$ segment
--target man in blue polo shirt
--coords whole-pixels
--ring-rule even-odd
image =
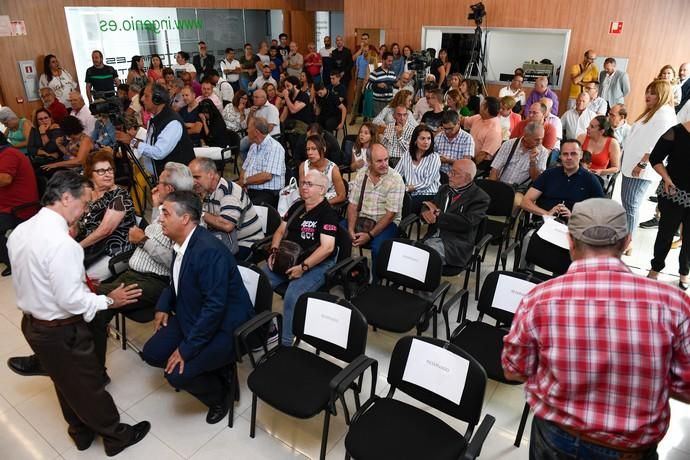
[[[604,192],[600,183],[596,176],[580,166],[582,151],[580,143],[576,140],[569,139],[562,142],[560,156],[562,166],[555,167],[545,170],[533,183],[526,193],[521,203],[521,207],[526,211],[539,216],[547,215],[569,219],[574,204],[590,198],[604,197]]]

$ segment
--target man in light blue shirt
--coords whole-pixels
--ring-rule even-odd
[[[281,144],[270,136],[270,128],[266,119],[261,117],[253,117],[247,128],[248,137],[252,144],[249,150],[246,161],[243,163],[238,184],[246,189],[253,204],[269,204],[277,208],[279,191],[284,187],[286,170],[285,163],[285,151]]]

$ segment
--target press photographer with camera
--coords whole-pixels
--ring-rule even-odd
[[[159,84],[149,84],[144,90],[142,101],[145,109],[152,114],[145,140],[139,139],[126,132],[116,131],[116,139],[120,142],[129,144],[132,148],[136,148],[141,155],[150,160],[154,177],[158,177],[167,162],[173,161],[187,165],[194,159],[194,153],[192,143],[185,131],[183,123],[179,115],[169,107],[169,94],[166,88]]]

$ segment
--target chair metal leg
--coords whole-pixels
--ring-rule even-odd
[[[351,460],[351,458],[350,454],[346,451],[345,458],[345,460]]]
[[[237,377],[237,368],[235,363],[230,366],[230,374],[228,380],[229,387],[227,397],[229,400],[229,410],[228,427],[232,428],[234,423],[234,410],[235,402],[238,401],[239,391],[239,387]]]
[[[521,441],[524,431],[528,416],[529,415],[530,407],[528,403],[525,404],[521,418],[520,424],[517,432],[514,444],[515,447],[520,447]]]
[[[326,456],[327,444],[329,427],[330,419],[330,412],[326,409],[325,413],[323,429],[322,438],[320,457],[320,460],[325,460]]]
[[[126,350],[127,346],[126,327],[126,318],[123,314],[122,316],[121,329],[120,328],[121,335],[120,333],[121,346],[122,350]]]
[[[257,404],[257,396],[254,392],[252,395],[251,422],[250,420],[250,437],[253,438],[255,437],[256,414]]]
[[[476,268],[475,289],[475,299],[476,301],[479,299],[480,277],[481,279],[481,260],[477,260],[476,262],[477,266]]]

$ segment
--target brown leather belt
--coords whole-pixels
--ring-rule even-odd
[[[584,433],[562,425],[557,423],[551,422],[561,430],[570,435],[586,442],[592,444],[616,451],[620,453],[619,460],[635,460],[642,459],[651,449],[656,449],[656,445],[649,445],[631,448],[620,447],[607,444]]]
[[[78,323],[83,321],[83,316],[74,316],[66,319],[44,320],[38,319],[30,315],[27,315],[29,319],[32,324],[44,327],[59,327]]]

